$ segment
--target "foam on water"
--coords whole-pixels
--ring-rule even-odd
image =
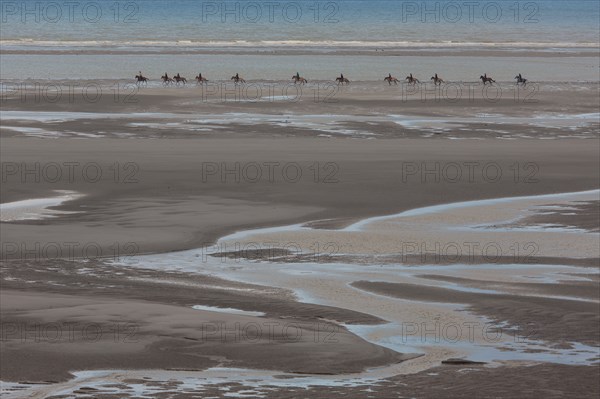
[[[358,49],[362,48],[407,49],[478,49],[505,49],[524,50],[541,49],[549,51],[559,49],[592,50],[598,47],[598,42],[578,42],[558,41],[554,42],[536,41],[485,42],[481,41],[412,41],[392,40],[388,41],[374,40],[365,41],[355,40],[262,40],[258,41],[240,40],[225,41],[213,40],[179,40],[175,43],[171,41],[149,40],[42,40],[26,38],[28,39],[16,39],[0,40],[0,45],[8,50],[26,49],[81,48],[118,48],[132,50],[179,48],[192,49],[262,48],[309,49]]]

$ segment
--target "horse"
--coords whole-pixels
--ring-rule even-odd
[[[195,76],[196,84],[203,84],[209,81],[207,79],[199,74],[200,75]]]
[[[447,83],[441,78],[437,76],[439,75],[435,74],[436,75],[430,78],[432,79],[429,79],[434,81],[434,85],[440,85],[440,87],[443,83]]]
[[[303,77],[298,77],[297,75],[293,75],[292,78],[293,81],[294,79],[294,84],[295,84],[299,83],[303,85],[304,84],[308,83],[308,80]]]
[[[391,76],[386,76],[384,79],[385,82],[386,80],[389,84],[390,86],[393,82],[396,86],[398,84],[399,80],[396,78],[390,75]]]
[[[350,81],[346,78],[338,77],[337,76],[336,81],[338,85],[340,84],[344,85],[345,84],[349,85],[350,83]]]
[[[494,82],[495,83],[497,82],[490,77],[487,77],[487,75],[483,75],[479,77],[482,81],[484,85],[489,82],[491,86]]]
[[[407,80],[409,84],[415,85],[420,82],[417,78],[413,77],[412,72],[410,75],[405,78],[405,80]]]
[[[163,86],[167,86],[175,82],[174,81],[171,77],[170,79],[166,73],[164,74],[166,75],[161,76],[161,79],[163,83]]]
[[[520,73],[513,79],[515,79],[518,81],[516,82],[517,86],[521,83],[525,88],[527,81],[527,79],[524,79]]]
[[[137,86],[138,85],[140,85],[142,83],[146,85],[147,85],[148,80],[149,79],[140,74],[135,76]]]
[[[242,83],[246,83],[246,82],[243,78],[238,75],[236,75],[231,77],[231,80],[234,80],[235,84]]]
[[[184,85],[188,82],[187,81],[185,77],[182,77],[178,74],[174,76],[173,79],[175,81],[176,85],[179,85],[179,83],[183,83]]]

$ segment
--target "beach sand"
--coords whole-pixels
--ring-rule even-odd
[[[202,101],[196,89],[145,89],[136,92],[137,103],[123,104],[105,96],[95,103],[62,99],[54,103],[9,99],[2,102],[2,203],[58,196],[57,190],[68,190],[81,196],[54,209],[73,212],[39,220],[2,222],[2,307],[1,377],[7,397],[55,397],[92,394],[123,398],[155,389],[157,397],[225,396],[225,392],[253,397],[509,397],[595,397],[599,394],[598,373],[598,275],[597,191],[569,198],[532,198],[505,205],[460,208],[446,213],[380,221],[354,232],[351,225],[367,218],[391,215],[417,208],[467,201],[599,190],[598,86],[578,83],[542,90],[536,103],[515,102],[512,97],[493,102],[483,99],[437,102],[402,99],[397,90],[362,82],[340,91],[334,103],[319,103],[305,97],[297,102]],[[382,337],[398,335],[398,320],[417,324],[438,321],[443,325],[484,322],[522,332],[528,338],[534,324],[537,333],[522,346],[511,346],[506,337],[489,356],[482,334],[464,345],[382,341]],[[507,251],[492,261],[479,252],[469,259],[447,256],[423,261],[418,252],[405,259],[397,249],[402,242],[473,243],[494,243]],[[211,327],[226,325],[277,325],[272,338],[225,340]],[[194,304],[266,313],[263,317],[193,309]],[[276,328],[293,323],[300,338],[276,340],[289,333]],[[488,363],[453,365],[440,362],[457,357]],[[63,337],[52,339],[51,330],[60,324]],[[289,249],[299,248],[305,257],[290,256]],[[460,231],[462,222],[481,228]],[[71,340],[64,325],[75,324]],[[254,229],[290,226],[273,230],[246,232]],[[248,369],[261,371],[243,380]],[[520,257],[509,251],[516,241]],[[504,344],[505,359],[495,359]],[[535,242],[535,254],[524,246]],[[102,337],[88,337],[100,328]],[[62,178],[52,178],[58,166]]]

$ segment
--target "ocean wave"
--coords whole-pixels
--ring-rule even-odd
[[[288,47],[308,48],[312,47],[327,48],[425,48],[429,47],[440,48],[585,48],[596,49],[600,48],[600,42],[525,42],[521,41],[489,42],[427,41],[345,41],[323,40],[268,40],[252,41],[240,40],[218,41],[180,40],[116,40],[54,40],[50,41],[24,38],[16,39],[0,40],[0,47],[21,47],[25,48],[38,47],[53,48],[76,47],[138,47],[142,48],[149,47],[201,47],[211,48],[220,47],[237,48]]]

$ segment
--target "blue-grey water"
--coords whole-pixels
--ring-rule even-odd
[[[504,74],[500,79],[511,80],[516,72],[535,75],[538,80],[564,81],[568,80],[599,81],[600,0],[541,0],[527,1],[505,0],[484,1],[326,0],[214,0],[100,0],[75,2],[46,0],[0,1],[0,18],[1,79],[115,79],[130,78],[140,69],[155,79],[166,71],[192,77],[201,70],[212,79],[226,79],[237,71],[252,79],[288,79],[296,70],[312,79],[329,79],[344,71],[361,80],[378,80],[389,72],[400,75],[411,73],[443,73],[450,80],[476,80],[481,73]],[[483,56],[480,50],[502,52]],[[566,52],[556,59],[547,55]],[[572,53],[576,58],[564,58]],[[406,53],[390,55],[393,51]]]
[[[600,2],[596,0],[549,0],[517,1],[513,0],[475,1],[333,0],[256,1],[248,0],[142,0],[126,1],[104,0],[72,2],[46,0],[2,1],[0,34],[3,46],[64,45],[156,46],[235,45],[329,45],[387,46],[400,45],[429,46],[433,45],[460,46],[487,44],[566,46],[597,46],[600,20]]]

